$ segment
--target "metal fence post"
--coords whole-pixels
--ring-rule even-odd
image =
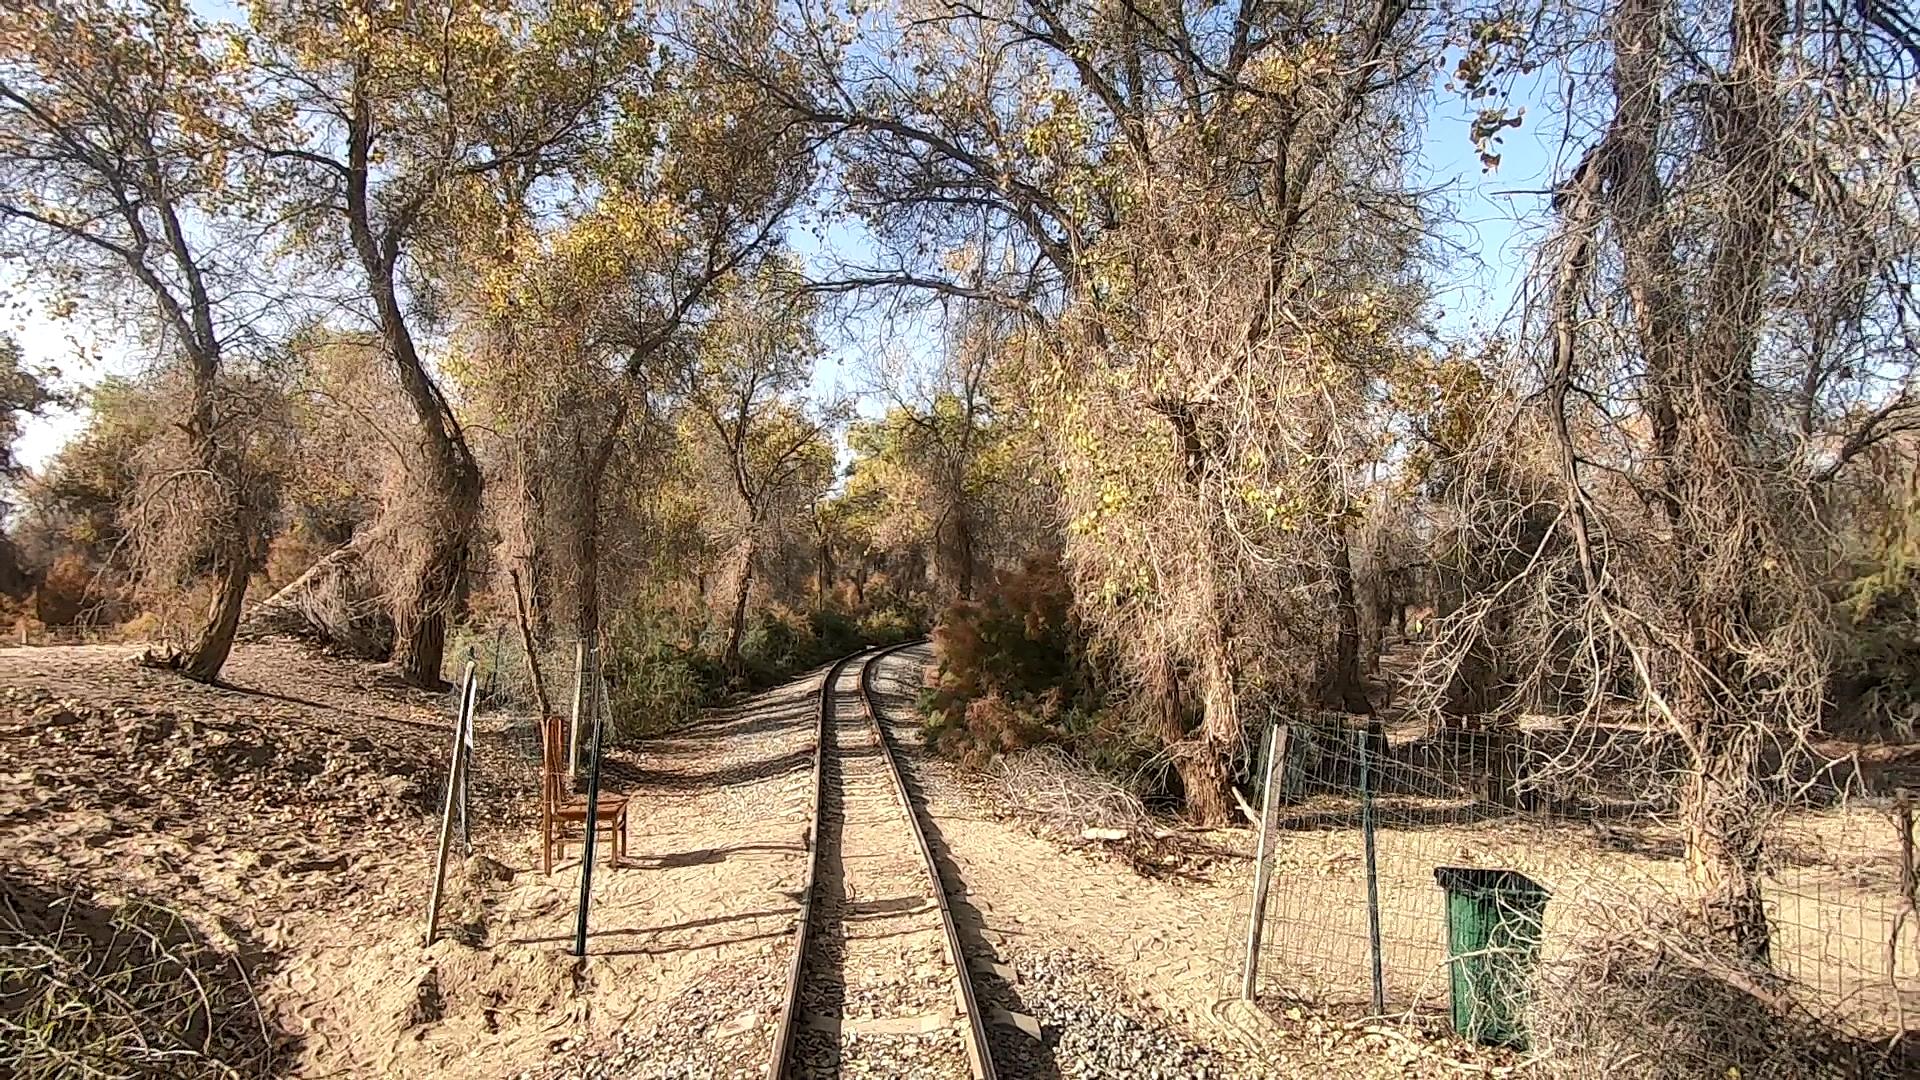
[[[1285,759],[1288,739],[1288,725],[1280,724],[1268,728],[1266,758],[1262,772],[1263,780],[1262,808],[1257,836],[1254,885],[1251,900],[1241,994],[1242,998],[1251,1001],[1256,999],[1259,959],[1271,874],[1271,846],[1278,809],[1280,765]]]
[[[581,884],[576,929],[574,954],[578,957],[585,957],[591,884],[594,862],[598,819],[597,814],[599,798],[605,722],[603,716],[604,709],[597,706],[603,703],[596,700],[596,706],[590,710],[592,727],[586,814],[586,831],[581,872]]]
[[[1362,824],[1367,892],[1371,976],[1372,1010],[1375,1016],[1385,1013],[1380,901],[1376,861],[1372,761],[1376,722],[1353,732],[1359,747],[1359,766]]]

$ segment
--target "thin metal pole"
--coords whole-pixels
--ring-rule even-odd
[[[470,658],[463,686],[463,700],[461,734],[462,767],[460,771],[459,798],[459,821],[463,855],[471,855],[473,849],[470,830],[470,782],[475,746],[474,730],[477,714],[478,680],[474,662]]]
[[[605,723],[601,703],[597,701],[591,711],[592,730],[586,815],[586,831],[581,874],[581,886],[576,927],[574,954],[578,957],[585,957],[591,883],[594,861],[598,820],[597,815]]]
[[[431,889],[426,944],[432,945],[437,927],[437,920],[443,892],[445,869],[451,843],[456,795],[464,771],[463,734],[465,724],[464,707],[466,696],[462,693],[462,706],[456,719],[448,785],[438,841],[434,881]],[[465,680],[472,680],[474,673],[471,661],[466,670]]]
[[[1360,783],[1365,870],[1367,886],[1371,974],[1372,1010],[1375,1016],[1385,1013],[1381,924],[1376,857],[1373,787],[1371,762],[1374,734],[1371,726],[1355,731],[1359,745]]]
[[[577,775],[579,754],[579,734],[583,692],[586,684],[587,645],[584,639],[576,643],[576,682],[572,703],[568,760],[568,774],[570,781]]]
[[[1264,789],[1256,850],[1255,877],[1250,909],[1241,997],[1250,1001],[1256,998],[1259,959],[1271,874],[1271,845],[1278,809],[1279,785],[1276,781],[1286,754],[1288,728],[1283,724],[1269,728],[1263,778]]]

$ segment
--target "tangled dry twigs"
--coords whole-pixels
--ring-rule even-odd
[[[1181,831],[1165,828],[1129,785],[1088,767],[1057,746],[1044,745],[996,757],[987,772],[997,810],[1027,822],[1039,833],[1067,845],[1095,843],[1123,859],[1139,873],[1148,876],[1189,873],[1224,856],[1238,856]]]
[[[1119,782],[1079,765],[1064,751],[1054,746],[1039,746],[1017,753],[1002,755],[994,759],[987,774],[1010,811],[1038,822],[1062,838],[1077,839],[1088,829],[1108,829],[1152,835],[1153,817],[1139,798]]]
[[[1756,1078],[1848,1078],[1910,1074],[1920,1061],[1902,1041],[1891,1045],[1852,1037],[1812,1002],[1819,1000],[1773,968],[1743,956],[1703,928],[1665,913],[1655,918],[1624,903],[1615,909],[1621,918],[1593,930],[1581,943],[1537,973],[1527,1021],[1541,1059],[1567,1075],[1612,1075],[1653,1080],[1705,1076]]]
[[[57,890],[44,884],[10,876],[0,878],[0,1073],[28,1080],[58,1077],[246,1077],[270,1075],[282,1047],[258,1003],[249,966],[258,971],[260,957],[224,949],[172,910],[141,900],[110,907],[83,889]]]

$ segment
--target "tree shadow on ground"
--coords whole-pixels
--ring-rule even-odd
[[[685,790],[707,790],[717,787],[749,784],[797,772],[811,771],[813,761],[812,748],[803,748],[761,760],[736,763],[712,769],[681,771],[610,762],[603,763],[603,783],[618,783],[623,790],[651,789],[672,791]]]
[[[137,900],[109,907],[85,886],[62,888],[10,871],[0,871],[0,1075],[53,1076],[83,1074],[185,1077],[267,1077],[281,1075],[297,1057],[298,1039],[269,1020],[254,991],[281,961],[238,926],[223,921],[220,930],[233,946],[216,943],[197,927],[158,903]]]
[[[816,700],[810,697],[802,701],[772,709],[762,706],[739,710],[729,710],[712,719],[660,735],[647,742],[663,744],[730,741],[756,735],[803,727],[811,728],[815,721]]]
[[[994,1010],[1032,1015],[1011,981],[1002,972],[1011,968],[986,936],[985,920],[971,903],[953,900],[954,895],[969,895],[966,882],[934,817],[915,810],[947,891],[953,920],[966,958],[977,1004],[984,1010],[989,1043],[998,1075],[1023,1080],[1059,1080],[1063,1075],[1049,1039],[1036,1040],[1010,1024],[997,1022]],[[925,806],[925,797],[911,756],[903,752],[886,724],[881,724],[883,734],[893,744],[902,779],[916,808]],[[892,708],[886,694],[876,692],[876,697]]]

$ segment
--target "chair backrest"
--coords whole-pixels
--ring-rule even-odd
[[[554,715],[541,718],[542,754],[541,798],[545,807],[554,807],[564,802],[570,793],[567,775],[566,746],[566,721],[564,717]]]

